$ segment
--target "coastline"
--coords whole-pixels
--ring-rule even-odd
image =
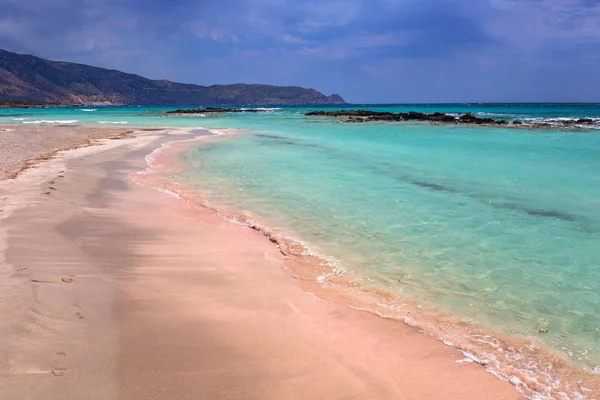
[[[2,278],[4,308],[1,335],[0,391],[15,399],[43,393],[49,399],[70,397],[101,398],[196,398],[200,397],[273,398],[396,398],[436,398],[511,399],[520,397],[512,386],[493,377],[478,364],[465,362],[462,353],[422,334],[415,328],[338,304],[317,300],[281,271],[285,258],[262,234],[225,220],[211,211],[188,207],[183,201],[132,181],[129,177],[147,168],[144,157],[168,141],[189,139],[189,130],[167,130],[137,133],[96,146],[64,152],[10,181],[1,181],[2,199]]]
[[[187,141],[171,142],[157,150],[147,160],[150,166],[150,174],[154,174],[153,185],[163,192],[172,194],[195,210],[209,211],[222,218],[258,232],[275,245],[284,257],[283,270],[296,281],[305,291],[319,300],[365,312],[409,326],[418,331],[462,352],[465,362],[472,362],[483,366],[490,374],[517,387],[521,393],[531,398],[595,398],[600,391],[597,375],[583,370],[571,362],[566,355],[556,351],[535,337],[527,336],[506,335],[489,326],[454,317],[445,312],[422,308],[417,300],[400,297],[395,293],[377,288],[363,287],[357,281],[340,271],[337,266],[328,262],[327,256],[313,252],[309,245],[244,213],[228,209],[213,203],[201,193],[174,183],[165,177],[184,168],[180,155],[196,141]]]

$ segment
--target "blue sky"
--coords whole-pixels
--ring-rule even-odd
[[[0,0],[0,48],[59,60],[79,62],[136,73],[152,78],[202,84],[246,82],[312,87],[327,94],[338,93],[350,102],[600,101],[600,0],[246,0]]]

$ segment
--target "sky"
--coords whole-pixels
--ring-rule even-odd
[[[337,93],[353,103],[475,102],[559,102],[563,101],[600,102],[600,0],[197,0],[0,0],[0,48],[56,60],[77,62],[130,72],[151,78],[206,85],[244,82],[310,87],[327,94]]]

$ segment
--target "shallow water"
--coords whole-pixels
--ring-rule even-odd
[[[465,317],[506,334],[537,337],[587,371],[599,370],[600,361],[600,148],[600,132],[584,131],[530,130],[420,124],[344,124],[323,118],[304,118],[302,108],[275,109],[266,114],[239,114],[226,117],[164,117],[164,108],[100,108],[93,112],[78,109],[18,111],[19,116],[7,116],[6,110],[0,111],[0,122],[42,120],[78,121],[76,123],[124,122],[133,126],[192,126],[242,128],[249,134],[199,144],[184,154],[187,171],[178,178],[209,194],[209,202],[248,212],[256,218],[304,240],[321,253],[334,258],[347,274],[366,286],[385,289],[460,318]],[[379,109],[455,112],[468,111],[510,119],[600,118],[600,105],[422,105],[418,106],[386,106]]]
[[[592,369],[600,364],[600,220],[597,210],[600,203],[600,142],[599,135],[451,127],[320,124],[306,124],[208,143],[186,154],[191,171],[187,176],[188,183],[209,191],[213,202],[248,211],[258,218],[293,231],[295,235],[311,243],[322,253],[335,257],[346,270],[373,285],[379,285],[502,329],[506,333],[538,335],[539,330],[549,330],[539,337],[557,349],[566,349],[573,359]]]

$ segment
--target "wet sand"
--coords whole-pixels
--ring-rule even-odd
[[[72,150],[25,172],[15,179],[0,181],[0,295],[0,397],[10,399],[448,399],[519,399],[514,387],[491,376],[479,364],[458,362],[465,357],[457,350],[425,336],[407,325],[346,307],[317,300],[282,270],[284,255],[260,233],[225,220],[208,211],[188,208],[180,199],[135,182],[129,177],[146,168],[144,157],[167,140],[189,138],[174,131],[173,135],[153,131],[108,141],[103,145]]]

